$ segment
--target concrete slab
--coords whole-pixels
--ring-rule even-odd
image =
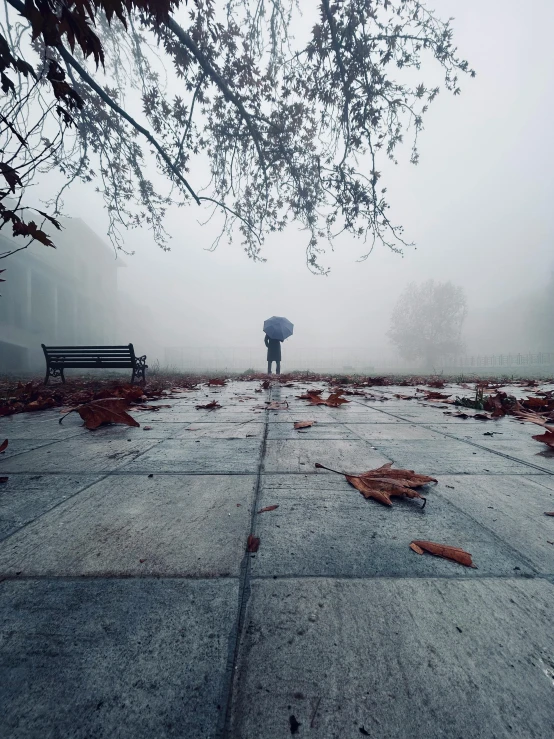
[[[269,426],[268,435],[268,439],[359,439],[359,435],[342,424],[334,423],[321,423],[317,420],[312,427],[296,430],[294,427],[294,421],[279,423],[274,423]],[[316,420],[315,419],[296,419],[295,420]]]
[[[198,473],[252,473],[258,470],[261,439],[223,438],[216,444],[208,438],[195,440],[183,437],[163,441],[123,467],[126,472],[175,472]]]
[[[202,438],[211,438],[216,439],[231,438],[235,439],[251,437],[262,438],[265,426],[256,418],[248,417],[244,421],[236,423],[219,423],[216,421],[207,423],[203,422],[195,422],[181,426],[175,434],[177,438],[193,439]]]
[[[5,581],[0,584],[1,611],[0,616],[0,735],[10,739],[41,739],[59,737],[78,739],[110,737],[121,739],[166,739],[177,737],[212,739],[216,734],[223,699],[228,642],[235,619],[238,583],[235,579],[188,581],[172,579],[58,580]]]
[[[376,424],[372,422],[366,423],[356,423],[346,422],[345,426],[359,436],[370,441],[382,439],[383,440],[434,440],[441,441],[445,435],[422,426],[417,426],[407,423],[382,423]]]
[[[384,440],[371,442],[376,448],[394,462],[396,466],[409,469],[416,469],[421,473],[430,475],[445,474],[479,474],[485,472],[494,473],[529,474],[530,468],[522,462],[494,454],[487,450],[478,448],[453,439],[445,438],[439,441],[422,440],[404,441]]]
[[[224,575],[238,575],[248,536],[256,476],[131,476],[105,478],[0,543],[0,576],[20,574],[24,576],[150,576],[216,577]]]
[[[554,478],[548,475],[516,476],[501,475],[489,476],[472,475],[468,476],[443,476],[436,492],[494,534],[533,565],[535,571],[548,575],[554,575],[554,518],[544,517],[544,511],[554,511]]]
[[[3,459],[0,463],[0,475],[18,472],[37,474],[52,472],[71,474],[75,472],[82,473],[106,472],[114,470],[156,445],[159,441],[149,439],[144,431],[144,436],[137,439],[127,438],[112,438],[102,435],[96,436],[93,430],[87,435],[52,443]],[[18,442],[23,445],[32,442]],[[115,435],[121,432],[118,428]]]
[[[331,440],[302,438],[290,440],[268,440],[266,446],[266,454],[264,462],[264,472],[315,472],[315,463],[318,462],[337,469],[351,470],[360,468],[366,470],[379,466],[391,460],[386,455],[372,449],[370,443],[360,440]],[[322,474],[329,474],[322,470],[318,471]]]
[[[98,475],[89,476],[85,475],[77,475],[71,476],[57,475],[54,481],[50,475],[24,475],[19,474],[10,476],[8,482],[0,485],[0,540],[5,538],[32,521],[100,479]]]
[[[255,576],[374,577],[403,576],[466,577],[471,578],[495,575],[533,574],[533,570],[523,552],[517,553],[508,541],[502,541],[475,518],[449,503],[449,494],[455,491],[444,488],[444,484],[427,486],[427,506],[422,510],[420,501],[396,499],[390,508],[365,498],[341,477],[329,475],[268,475],[263,478],[259,508],[277,504],[279,509],[255,516],[256,535],[262,540],[258,552],[252,559],[252,571]],[[415,555],[408,545],[416,538],[462,547],[471,553],[478,569],[468,569],[442,558]]]
[[[400,579],[357,580],[302,579],[253,581],[236,679],[231,738],[236,739],[281,739],[290,734],[290,716],[301,724],[297,735],[325,739],[361,736],[361,729],[374,739],[405,737],[488,739],[513,736],[529,739],[545,739],[554,733],[553,673],[554,669],[554,636],[550,625],[554,604],[554,587],[545,581]]]
[[[33,450],[51,446],[62,441],[62,436],[60,439],[42,438],[13,438],[2,436],[2,442],[8,438],[8,446],[4,452],[0,453],[0,474],[4,474],[3,471],[4,468],[8,469],[8,464],[11,468],[14,458],[20,455]]]

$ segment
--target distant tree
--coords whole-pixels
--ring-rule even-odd
[[[440,357],[453,354],[462,350],[461,330],[467,313],[466,300],[463,288],[456,286],[450,282],[436,283],[431,279],[418,285],[415,282],[408,284],[400,296],[393,311],[388,336],[404,358],[423,361],[426,368],[432,369]]]
[[[313,271],[323,271],[319,258],[324,243],[343,231],[369,241],[369,251],[377,241],[398,252],[405,243],[401,228],[389,219],[387,202],[378,167],[382,156],[393,159],[407,131],[412,137],[411,161],[418,162],[417,139],[429,104],[437,97],[439,86],[420,71],[425,57],[435,61],[448,91],[459,94],[458,74],[475,74],[456,52],[450,21],[443,22],[419,0],[145,0],[6,0],[0,24],[0,177],[0,219],[12,225],[14,235],[52,246],[51,233],[62,207],[61,193],[75,180],[94,183],[103,196],[110,220],[110,235],[117,247],[122,245],[120,228],[139,227],[151,229],[154,239],[165,249],[164,213],[169,204],[202,206],[222,217],[222,234],[239,236],[249,257],[261,260],[264,237],[294,221],[307,231],[307,263]],[[30,219],[25,189],[55,169],[66,177],[65,185]],[[302,34],[299,12],[307,14],[312,29]],[[42,230],[45,218],[51,234]]]

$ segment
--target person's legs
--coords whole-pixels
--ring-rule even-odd
[[[271,373],[271,368],[272,362],[270,361],[268,361],[268,367],[267,374],[270,375]]]
[[[280,361],[276,361],[276,374],[279,375],[280,375]]]

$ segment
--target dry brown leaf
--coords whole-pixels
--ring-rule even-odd
[[[554,517],[554,512],[544,512],[544,515]]]
[[[278,505],[269,505],[271,506],[267,506],[261,509],[257,512],[258,514],[275,510],[280,506]]]
[[[393,463],[387,463],[378,468],[356,475],[351,475],[331,469],[317,462],[315,467],[324,469],[344,475],[348,482],[352,485],[366,498],[372,498],[383,504],[388,506],[392,505],[391,497],[400,496],[411,498],[418,498],[424,501],[422,508],[426,505],[426,498],[413,489],[438,480],[434,478],[419,474],[411,470],[391,469]]]
[[[259,548],[260,540],[259,538],[252,535],[249,535],[247,541],[247,551],[253,553],[257,552]]]
[[[224,386],[226,385],[226,381],[225,379],[217,378],[213,378],[208,381],[208,385],[211,386]]]
[[[315,422],[313,421],[296,421],[298,422],[294,422],[294,429],[299,429],[308,428],[313,426]]]
[[[104,399],[96,400],[86,403],[75,408],[72,410],[77,412],[83,420],[86,428],[93,430],[106,423],[111,423],[122,424],[135,427],[140,427],[139,423],[126,412],[129,408],[129,401],[125,398],[106,398]],[[58,420],[62,423],[64,416]]]
[[[423,550],[434,555],[449,559],[468,567],[476,568],[472,561],[471,554],[460,548],[428,541],[418,540],[411,542],[410,547],[419,554],[419,550]]]
[[[282,402],[276,401],[271,401],[266,405],[266,409],[269,410],[284,410],[288,409],[288,404],[286,401]]]
[[[215,400],[211,402],[210,403],[197,405],[194,407],[198,410],[202,409],[209,410],[215,410],[223,407]]]
[[[537,441],[548,445],[549,447],[554,448],[554,431],[547,430],[544,434],[540,435],[534,435],[532,438]]]
[[[5,450],[8,446],[8,439],[5,439],[0,445],[0,453],[4,452]]]

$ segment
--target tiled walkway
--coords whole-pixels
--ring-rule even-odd
[[[201,390],[170,399],[172,408],[134,414],[142,428],[114,426],[88,432],[74,413],[60,427],[56,411],[14,416],[0,420],[0,440],[8,436],[10,446],[0,458],[0,474],[10,479],[0,487],[0,736],[12,739],[213,739],[279,739],[293,736],[319,739],[396,738],[456,739],[549,738],[554,734],[554,519],[543,514],[554,509],[554,453],[531,439],[537,428],[509,418],[487,423],[444,416],[443,409],[393,397],[400,388],[374,388],[389,398],[385,403],[356,397],[339,409],[312,407],[296,397],[305,386],[278,387],[256,394],[257,383],[240,383],[217,390]],[[396,499],[391,509],[365,499],[341,477],[314,467],[316,462],[355,473],[389,462],[437,477],[440,484],[429,487],[424,511],[417,501]],[[476,570],[408,549],[413,538],[461,546],[473,554]],[[245,554],[246,539],[251,532],[261,540],[258,554]],[[194,405],[217,398],[223,408],[212,412],[196,410]],[[311,429],[294,431],[293,420],[317,420]],[[288,403],[287,410],[263,410],[269,399]],[[277,510],[257,515],[256,510],[278,504]]]

